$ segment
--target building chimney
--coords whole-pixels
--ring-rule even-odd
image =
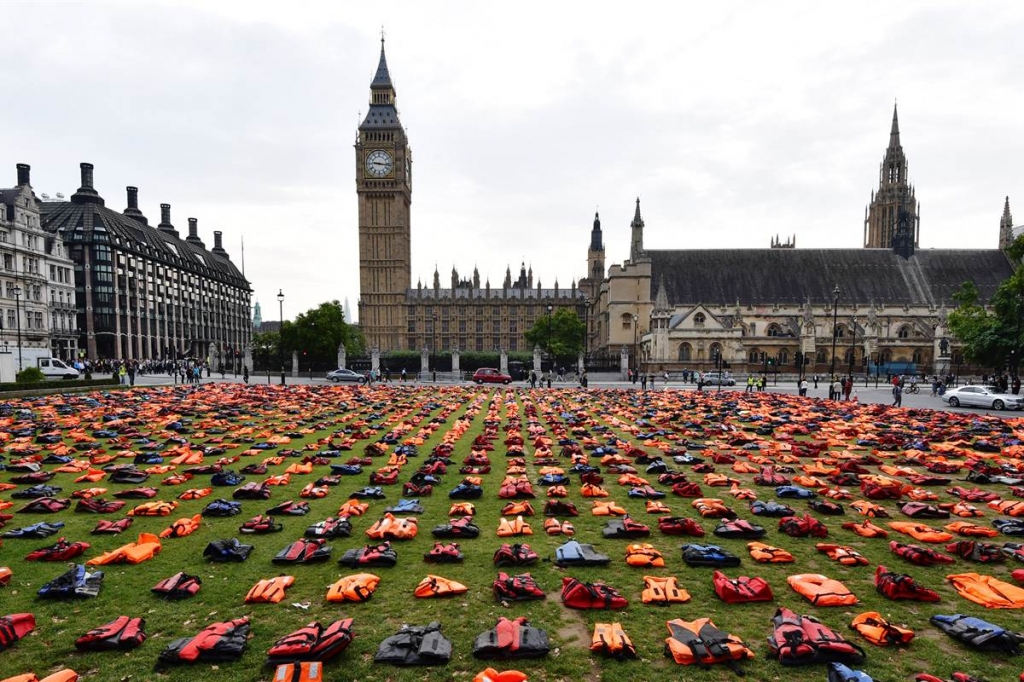
[[[170,204],[163,203],[160,205],[161,211],[161,221],[157,228],[161,231],[178,239],[179,235],[171,222],[171,216],[170,212],[171,208]]]
[[[132,218],[144,224],[148,224],[148,220],[139,209],[138,204],[138,188],[131,186],[126,187],[128,205],[122,215]]]
[[[222,231],[214,231],[214,246],[211,252],[225,258],[230,259],[228,253],[223,249],[222,242]]]
[[[30,166],[27,164],[22,164],[20,163],[16,165],[18,182],[17,181],[17,186],[30,185]]]
[[[96,203],[100,205],[105,203],[93,186],[93,164],[84,162],[80,164],[81,176],[81,186],[71,198],[72,202],[77,203]]]
[[[198,235],[197,220],[196,218],[188,218],[188,222],[189,226],[188,231],[188,235],[185,240],[186,242],[197,246],[201,248],[205,249],[205,245],[199,237]]]

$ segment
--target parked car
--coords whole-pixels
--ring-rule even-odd
[[[490,383],[510,384],[512,380],[511,376],[501,373],[498,369],[492,368],[480,368],[473,374],[472,381],[477,384]]]
[[[962,406],[969,407],[982,407],[997,410],[1008,409],[1019,410],[1024,408],[1024,396],[1001,392],[999,388],[995,386],[968,385],[949,389],[941,396],[941,400],[947,403],[952,407]]]
[[[363,384],[366,380],[366,376],[345,368],[340,368],[326,373],[326,378],[334,383],[343,382],[347,382]]]
[[[727,374],[723,374],[719,372],[705,372],[702,376],[704,385],[736,386],[736,380]]]

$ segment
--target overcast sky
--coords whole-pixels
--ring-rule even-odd
[[[183,235],[192,216],[209,248],[217,229],[236,264],[245,241],[245,271],[266,319],[277,319],[276,293],[284,290],[286,319],[330,299],[359,301],[354,140],[378,60],[382,24],[401,117],[413,149],[412,278],[429,285],[436,265],[446,286],[453,266],[500,286],[507,266],[527,262],[545,287],[569,284],[584,274],[593,212],[600,209],[608,264],[626,259],[635,198],[641,196],[647,248],[767,247],[772,236],[796,234],[798,247],[860,247],[864,215],[888,141],[893,104],[898,99],[902,140],[921,207],[922,248],[995,248],[1004,196],[1024,214],[1024,137],[1021,133],[1024,2],[970,2],[806,2],[322,2],[139,2],[3,4],[0,61],[4,66],[4,104],[0,108],[0,187],[15,184],[15,162],[30,163],[36,193],[71,195],[79,185],[79,161],[94,163],[96,187],[112,209],[125,209],[125,185],[139,186],[141,208],[155,225],[161,202],[171,203],[173,222]]]

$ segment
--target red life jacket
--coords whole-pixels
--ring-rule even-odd
[[[533,577],[528,573],[511,576],[503,572],[499,572],[498,576],[493,583],[492,587],[495,597],[499,601],[506,600],[517,601],[545,599],[545,593],[537,584]]]
[[[69,543],[62,537],[52,546],[35,550],[31,552],[25,557],[27,561],[68,561],[82,554],[90,547],[90,543],[80,542]]]
[[[938,593],[919,584],[911,576],[904,574],[897,574],[888,570],[884,565],[879,565],[876,570],[874,580],[877,591],[888,599],[895,600],[914,600],[930,602],[941,601]]]
[[[168,599],[177,599],[186,598],[195,595],[201,589],[201,579],[197,576],[188,575],[183,572],[180,572],[157,583],[151,590],[151,591]]]
[[[35,619],[33,614],[27,613],[18,613],[0,617],[0,651],[4,651],[26,635],[35,628]]]
[[[133,618],[126,616],[120,616],[114,620],[91,630],[77,639],[74,644],[77,649],[81,650],[98,651],[119,649],[120,650],[130,650],[142,644],[147,639],[144,631],[145,621],[140,618]]]
[[[578,609],[610,609],[625,608],[629,602],[613,588],[600,582],[590,583],[585,583],[571,577],[563,577],[563,585],[561,596],[563,603],[568,607]]]
[[[781,606],[773,617],[774,631],[769,640],[769,647],[783,665],[799,665],[811,663],[837,662],[856,666],[864,661],[865,654],[862,648],[848,641],[812,616],[801,616]]]
[[[660,517],[658,520],[659,530],[666,535],[702,537],[705,535],[705,531],[697,521],[691,518],[683,517]]]
[[[769,584],[763,578],[757,577],[740,576],[736,578],[730,578],[720,571],[716,570],[713,575],[713,586],[718,597],[727,603],[733,604],[760,601],[772,601],[774,597]]]
[[[279,639],[268,651],[268,656],[271,662],[282,660],[303,661],[328,661],[348,647],[353,637],[351,618],[336,620],[325,627],[318,622],[314,621]],[[278,682],[276,676],[273,682]]]

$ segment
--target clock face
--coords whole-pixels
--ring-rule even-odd
[[[365,168],[368,175],[375,177],[384,177],[390,174],[393,168],[393,161],[391,156],[385,150],[374,150],[368,154],[365,160]]]

